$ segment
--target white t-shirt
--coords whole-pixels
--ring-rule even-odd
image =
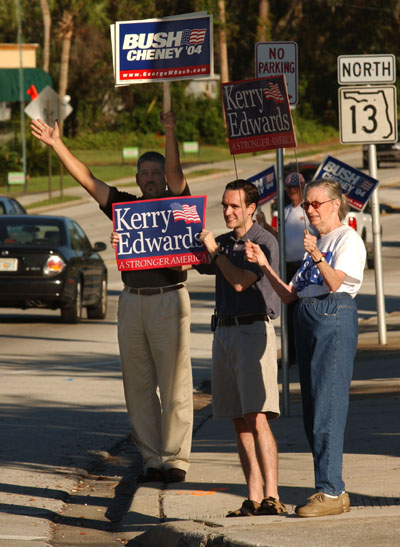
[[[319,234],[310,224],[304,210],[300,205],[294,207],[291,203],[284,208],[285,220],[285,246],[286,262],[300,262],[303,258],[305,253],[304,244],[304,231],[306,226],[309,232],[314,235]],[[305,225],[304,218],[306,222]]]
[[[343,271],[346,275],[342,284],[336,292],[345,292],[355,297],[362,283],[366,257],[366,252],[364,244],[362,240],[355,230],[348,226],[344,225],[317,239],[317,246],[328,263],[333,269]],[[300,267],[290,282],[297,290],[297,294],[299,298],[306,297],[313,297],[329,293],[330,289],[325,283],[317,265],[314,265],[310,256],[307,252]]]

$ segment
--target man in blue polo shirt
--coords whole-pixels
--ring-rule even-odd
[[[212,392],[214,418],[232,418],[237,438],[238,452],[248,488],[248,497],[239,509],[228,513],[227,517],[273,514],[286,514],[286,507],[279,501],[278,486],[278,456],[276,443],[268,422],[279,417],[279,393],[277,379],[277,360],[275,334],[271,320],[279,316],[280,302],[266,278],[258,267],[246,261],[244,247],[246,240],[256,241],[262,248],[274,269],[278,271],[278,244],[276,238],[252,220],[258,201],[258,189],[252,184],[241,179],[227,184],[222,200],[223,213],[226,225],[231,231],[216,238],[206,230],[202,232],[201,238],[211,257],[211,264],[194,267],[201,273],[216,275],[216,325],[213,344]]]

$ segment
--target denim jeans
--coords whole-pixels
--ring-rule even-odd
[[[356,303],[347,293],[331,293],[320,297],[299,299],[294,315],[295,325],[295,337],[302,395],[304,428],[313,454],[316,490],[332,495],[340,495],[345,489],[342,474],[343,446],[349,399],[349,392],[358,337],[358,323]]]

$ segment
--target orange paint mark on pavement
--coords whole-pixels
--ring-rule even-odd
[[[219,491],[223,491],[227,490],[227,486],[222,488],[217,488],[207,491],[198,490],[194,491],[182,491],[176,492],[179,494],[188,494],[196,496],[203,496],[212,495]]]

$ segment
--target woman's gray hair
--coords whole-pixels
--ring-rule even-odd
[[[340,221],[343,221],[349,211],[349,207],[346,196],[343,194],[342,189],[340,183],[331,179],[325,179],[321,178],[319,179],[313,180],[307,183],[304,188],[304,196],[313,188],[321,187],[324,188],[329,199],[336,199],[340,200],[340,206],[338,212],[338,214]]]

